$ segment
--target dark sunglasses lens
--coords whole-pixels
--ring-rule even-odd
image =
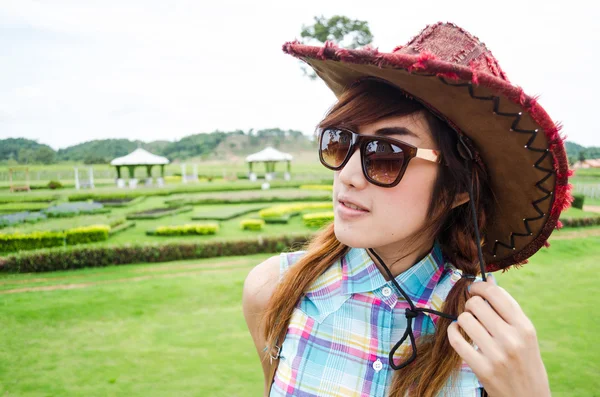
[[[363,159],[368,177],[377,182],[383,184],[392,184],[397,178],[401,171],[405,158],[403,150],[398,146],[387,142],[374,140],[368,143],[364,150]]]
[[[352,138],[351,133],[346,131],[335,129],[327,129],[322,132],[320,146],[321,156],[326,165],[336,168],[340,166],[344,161],[350,149]]]

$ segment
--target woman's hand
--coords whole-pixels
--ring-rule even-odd
[[[534,326],[513,297],[505,290],[494,283],[493,277],[489,277],[487,282],[475,282],[470,287],[471,298],[466,303],[465,311],[458,316],[458,320],[452,323],[447,330],[450,344],[471,368],[489,394],[494,397],[508,396],[513,397],[528,396],[550,396],[550,392],[547,374],[541,356]],[[465,340],[459,331],[459,327],[472,339],[477,348]]]

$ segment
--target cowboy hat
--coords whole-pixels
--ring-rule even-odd
[[[284,43],[283,50],[307,63],[338,97],[355,82],[366,77],[382,79],[399,88],[444,120],[461,136],[466,136],[486,167],[495,199],[494,217],[485,230],[483,250],[487,271],[495,271],[523,263],[543,246],[554,229],[560,227],[559,216],[571,203],[568,162],[559,126],[553,121],[534,97],[528,95],[519,87],[510,83],[497,61],[483,43],[460,27],[450,23],[438,23],[427,27],[405,45],[397,47],[388,54],[369,47],[354,50],[341,48],[328,41],[323,47],[305,45],[297,41]]]

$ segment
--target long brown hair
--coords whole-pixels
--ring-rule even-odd
[[[451,208],[456,195],[467,191],[469,183],[473,185],[473,199],[476,208],[480,233],[484,233],[486,222],[490,219],[492,197],[484,169],[477,166],[468,167],[456,151],[457,139],[456,132],[417,101],[409,98],[396,88],[383,82],[372,80],[366,80],[349,88],[329,111],[318,127],[339,126],[353,128],[392,116],[423,114],[426,120],[446,166],[440,168],[429,205],[430,221],[422,233],[436,236],[445,258],[465,274],[478,275],[479,269],[475,231],[468,203]],[[305,248],[307,252],[286,273],[272,295],[263,318],[264,336],[269,347],[279,344],[284,340],[293,310],[306,289],[335,261],[347,252],[349,247],[339,242],[335,236],[333,224],[330,224],[312,239]],[[389,396],[394,397],[405,396],[407,392],[412,396],[436,396],[448,379],[458,374],[461,359],[448,342],[447,329],[451,320],[439,318],[434,335],[421,336],[417,342],[418,352],[416,360],[408,366],[395,372]],[[467,287],[470,282],[467,278],[461,278],[450,291],[442,308],[443,312],[456,315],[463,311],[468,297]]]

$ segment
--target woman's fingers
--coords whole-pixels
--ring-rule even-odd
[[[458,316],[457,323],[464,331],[483,354],[483,355],[488,357],[500,355],[498,344],[477,318],[476,318],[469,312],[463,312]]]
[[[474,316],[492,336],[496,337],[508,332],[509,325],[505,322],[503,318],[499,316],[497,312],[493,309],[489,303],[484,300],[481,296],[475,295],[468,299],[465,306],[465,310]]]
[[[459,327],[457,322],[452,322],[448,327],[447,333],[450,344],[458,354],[472,369],[479,368],[483,369],[483,368],[487,367],[487,363],[482,353],[478,351],[468,342],[464,338],[461,334],[458,327]]]
[[[502,288],[489,282],[476,282],[472,284],[471,283],[469,291],[472,296],[479,296],[486,300],[492,307],[497,314],[507,323],[513,325],[519,324],[526,317],[516,300]]]

